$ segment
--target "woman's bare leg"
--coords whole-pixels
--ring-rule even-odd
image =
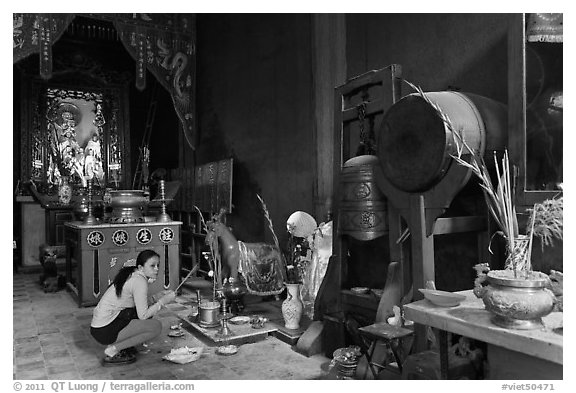
[[[162,326],[161,322],[155,319],[148,319],[146,320],[132,319],[128,325],[119,332],[117,339],[115,343],[106,348],[105,352],[108,356],[112,356],[122,350],[139,344],[156,337],[161,333]]]

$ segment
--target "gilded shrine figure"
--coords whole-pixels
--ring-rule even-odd
[[[102,163],[101,147],[99,137],[97,131],[93,131],[91,138],[87,143],[85,149],[84,175],[89,179],[91,179],[95,177],[98,183],[103,183],[104,173]]]

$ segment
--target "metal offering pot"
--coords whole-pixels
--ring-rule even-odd
[[[109,219],[110,222],[121,223],[126,223],[143,222],[144,218],[142,214],[142,208],[146,206],[149,202],[149,194],[142,190],[111,190],[109,193],[108,205],[112,207],[112,215]]]
[[[216,327],[220,325],[220,321],[218,317],[220,312],[220,303],[217,301],[201,300],[199,304],[199,311],[198,316],[199,320],[199,324],[204,327]]]
[[[486,309],[493,314],[492,322],[501,327],[524,330],[543,328],[542,317],[548,315],[554,308],[555,298],[552,292],[547,288],[548,280],[546,276],[539,272],[531,272],[528,277],[515,278],[511,270],[494,270],[488,272],[484,280],[488,285],[480,287],[482,283],[477,280],[474,294],[483,300]]]

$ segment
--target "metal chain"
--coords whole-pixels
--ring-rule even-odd
[[[358,119],[360,123],[360,144],[363,145],[367,145],[367,137],[364,125],[365,118],[366,112],[366,102],[363,102],[357,105],[358,115]]]

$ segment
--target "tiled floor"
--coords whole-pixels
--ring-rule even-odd
[[[216,380],[309,379],[324,379],[327,375],[328,359],[320,355],[307,357],[296,352],[287,344],[271,336],[261,341],[240,346],[238,354],[231,356],[222,356],[215,353],[216,345],[202,341],[186,330],[184,338],[173,338],[166,336],[170,326],[180,321],[169,310],[163,310],[157,317],[163,324],[162,334],[148,344],[149,352],[138,354],[138,360],[130,365],[107,367],[100,365],[104,347],[91,338],[89,330],[93,307],[80,308],[68,292],[64,290],[54,293],[44,293],[37,282],[37,274],[15,274],[13,276],[13,378],[18,380],[37,379],[91,379],[126,380],[130,379],[163,380],[177,379],[184,380]],[[202,357],[197,361],[183,365],[172,363],[161,359],[171,348],[185,346],[193,347],[202,346],[204,350]]]

